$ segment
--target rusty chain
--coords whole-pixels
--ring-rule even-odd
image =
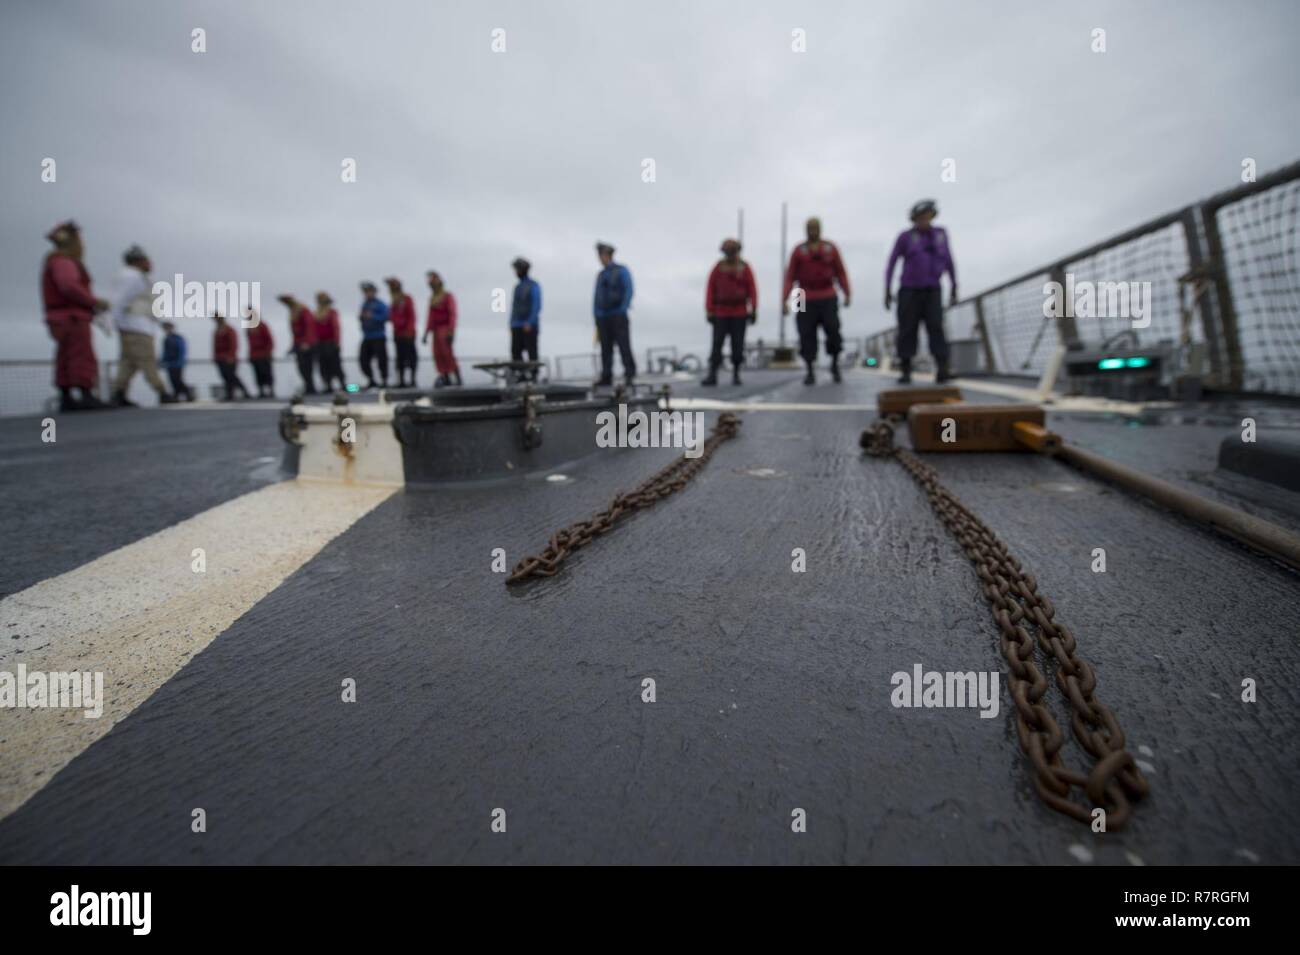
[[[592,539],[609,531],[622,516],[645,508],[683,488],[708,461],[720,444],[738,435],[740,420],[734,413],[726,412],[720,414],[698,457],[691,458],[684,454],[631,491],[618,494],[608,506],[588,519],[576,522],[555,532],[541,554],[522,558],[505,581],[508,585],[534,577],[550,577],[558,573],[559,565],[574,551],[590,543]]]
[[[1019,561],[1009,553],[1005,544],[940,482],[938,474],[907,448],[895,447],[893,426],[881,419],[863,432],[860,444],[870,455],[896,458],[921,486],[936,512],[964,550],[978,576],[1000,634],[1001,651],[1009,669],[1008,688],[1016,709],[1016,727],[1020,745],[1032,764],[1036,790],[1047,806],[1088,824],[1096,807],[1104,808],[1107,829],[1120,829],[1131,815],[1132,803],[1146,795],[1150,788],[1125,745],[1125,737],[1113,712],[1095,698],[1096,672],[1077,652],[1072,631],[1055,619],[1053,603],[1038,592],[1034,576],[1023,572]],[[1094,760],[1087,774],[1066,768],[1060,755],[1066,736],[1043,700],[1049,682],[1034,660],[1035,638],[1047,664],[1054,668],[1055,683],[1070,706],[1073,735]],[[1080,788],[1092,805],[1085,805],[1071,796],[1075,786]]]

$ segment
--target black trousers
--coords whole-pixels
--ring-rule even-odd
[[[319,372],[326,390],[331,389],[333,381],[337,380],[340,388],[346,385],[341,364],[340,349],[338,343],[330,341],[319,343],[316,347]]]
[[[938,286],[923,288],[901,288],[898,297],[898,321],[897,350],[900,361],[909,362],[917,352],[919,327],[924,322],[930,352],[937,363],[947,363],[949,353],[943,326],[943,315],[941,290]]]
[[[511,328],[511,351],[512,359],[516,361],[524,360],[526,354],[529,361],[538,361],[538,329],[534,327],[530,329],[518,328]],[[538,373],[534,372],[531,377],[535,381]]]
[[[805,310],[797,314],[797,324],[800,340],[800,353],[805,362],[815,362],[818,352],[818,328],[824,330],[826,354],[836,357],[842,349],[842,343],[838,310],[838,300],[835,296],[826,299],[805,301]]]
[[[411,370],[413,379],[418,362],[418,356],[415,338],[395,337],[396,365],[400,378],[404,370]]]
[[[630,332],[628,316],[624,314],[613,316],[596,318],[601,350],[601,380],[612,380],[614,347],[618,347],[625,377],[630,378],[636,374],[636,364],[630,342]]]
[[[305,391],[310,392],[315,392],[313,372],[314,362],[314,348],[307,346],[299,346],[294,350],[298,369],[303,382]]]
[[[388,377],[388,358],[385,339],[363,339],[360,352],[360,364],[363,372],[370,384],[374,384],[375,380],[372,370],[372,362],[377,361],[382,382],[386,385]]]
[[[237,375],[235,362],[217,362],[217,366],[225,386],[228,399],[233,399],[237,390],[247,398],[250,394]]]
[[[712,348],[710,358],[710,367],[716,369],[723,364],[723,348],[725,341],[730,340],[730,354],[733,367],[740,367],[744,360],[744,342],[748,321],[748,317],[710,317],[709,321],[712,328]]]
[[[167,371],[171,386],[173,395],[178,396],[184,395],[190,397],[191,393],[189,386],[184,383],[183,378],[183,368],[168,368]]]
[[[251,358],[250,363],[254,371],[256,381],[259,391],[263,389],[274,389],[272,363],[269,358]]]

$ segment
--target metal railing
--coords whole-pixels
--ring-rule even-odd
[[[1133,327],[1132,318],[1044,316],[1045,285],[1053,280],[1065,287],[1067,274],[1076,283],[1150,283],[1150,326],[1135,331],[1142,343],[1204,344],[1208,363],[1204,385],[1218,390],[1300,395],[1300,270],[1297,241],[1300,200],[1300,163],[1294,163],[1256,180],[1145,223],[962,300],[945,311],[946,331],[966,331],[980,342],[985,372],[1003,375],[1040,374],[1059,345],[1100,344]],[[896,355],[896,328],[868,335],[863,353],[878,360]]]

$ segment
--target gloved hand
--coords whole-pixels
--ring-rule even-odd
[[[747,317],[747,322],[751,325],[755,324],[757,319],[756,314],[750,313]]]
[[[884,307],[887,311],[891,309],[893,304],[893,297],[890,291],[886,290],[884,297]]]

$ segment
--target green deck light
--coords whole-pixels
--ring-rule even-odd
[[[360,391],[360,386],[356,384],[347,384],[345,390],[349,393],[356,393]]]
[[[1098,362],[1098,368],[1101,370],[1113,370],[1125,367],[1125,360],[1120,358],[1106,358]]]
[[[1150,364],[1150,360],[1145,357],[1131,357],[1126,360],[1125,365],[1130,368],[1140,368],[1148,366]]]
[[[877,359],[873,357],[866,358],[866,365],[869,367],[874,367],[878,364]]]

